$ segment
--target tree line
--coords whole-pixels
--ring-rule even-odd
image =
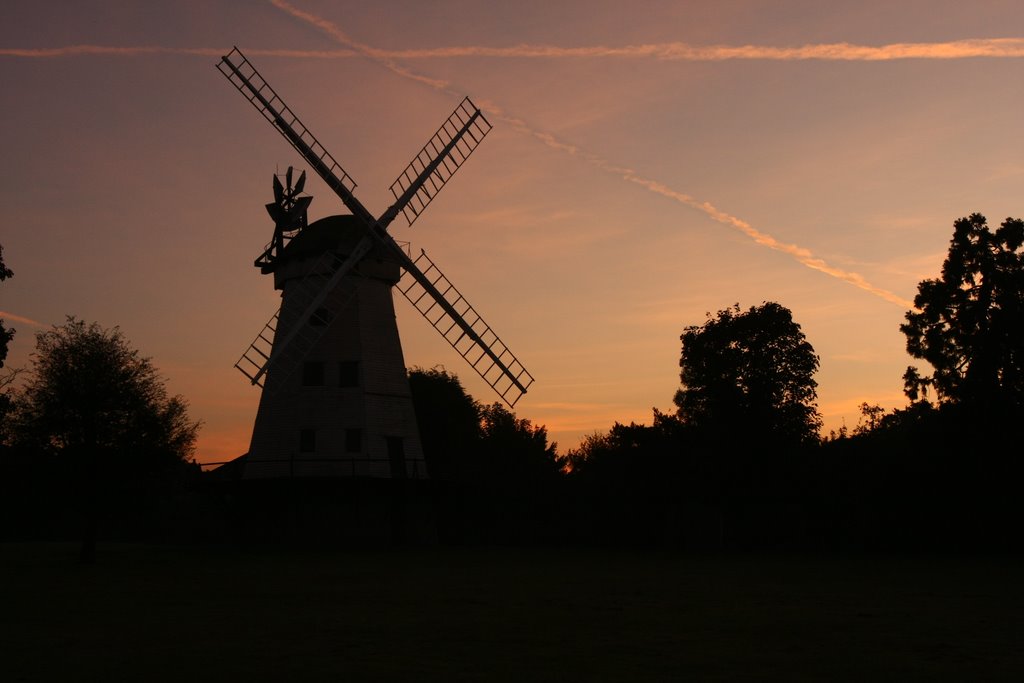
[[[457,376],[442,369],[410,369],[409,379],[431,482],[431,497],[439,540],[452,543],[587,543],[707,549],[1017,549],[1016,530],[1024,517],[1015,489],[1023,471],[1015,428],[1024,413],[1024,221],[1009,218],[993,231],[980,213],[955,221],[952,239],[938,278],[922,281],[902,326],[909,355],[931,368],[908,367],[903,377],[908,406],[891,410],[864,402],[858,425],[822,436],[815,377],[820,360],[788,308],[773,301],[743,309],[737,303],[685,328],[681,336],[680,383],[671,413],[653,412],[651,424],[617,424],[560,455],[545,430],[498,404],[480,404],[466,392]],[[49,510],[48,522],[35,524],[37,534],[65,527],[72,518],[84,529],[83,557],[89,554],[97,519],[112,506],[122,506],[121,527],[203,527],[207,479],[191,461],[199,423],[189,417],[184,398],[168,395],[151,361],[132,349],[119,330],[73,319],[37,336],[37,350],[24,382],[15,390],[11,370],[0,376],[0,452],[4,459],[4,536],[17,536],[26,510]],[[12,333],[0,323],[0,370]],[[0,280],[12,276],[0,254]]]
[[[1017,489],[1022,473],[1020,440],[1014,428],[1024,416],[1024,221],[1009,218],[993,231],[982,214],[957,219],[940,277],[920,282],[913,306],[901,327],[910,357],[929,363],[931,372],[910,366],[903,376],[908,406],[891,410],[864,402],[858,426],[821,438],[814,377],[819,361],[786,308],[771,302],[746,310],[726,309],[682,333],[681,388],[675,397],[675,414],[655,414],[651,426],[617,424],[606,434],[594,435],[568,455],[570,474],[606,514],[607,524],[629,527],[598,529],[592,535],[635,538],[637,529],[647,530],[648,542],[735,548],[786,547],[925,549],[1018,549],[1017,531],[1024,516]]]

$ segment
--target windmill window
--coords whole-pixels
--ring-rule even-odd
[[[316,430],[312,429],[301,429],[299,435],[299,453],[310,453],[315,452],[316,442]]]
[[[350,387],[359,387],[359,366],[358,361],[341,361],[339,365],[339,387],[345,388]]]
[[[350,428],[345,430],[345,451],[351,453],[359,453],[362,449],[362,430],[358,428]]]
[[[315,310],[309,319],[309,324],[312,326],[322,327],[327,325],[331,319],[330,311],[327,308],[321,307]]]
[[[321,361],[308,361],[303,364],[302,381],[302,386],[323,386],[325,383],[325,364]]]

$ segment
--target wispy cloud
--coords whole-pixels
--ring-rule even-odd
[[[905,308],[912,308],[912,302],[891,292],[873,285],[858,273],[843,270],[828,263],[804,247],[780,241],[771,235],[755,228],[749,223],[718,208],[709,202],[699,200],[653,179],[643,177],[630,169],[615,165],[574,145],[561,141],[552,134],[533,128],[523,120],[506,114],[496,103],[481,101],[482,107],[487,110],[490,117],[503,122],[522,133],[530,136],[552,149],[581,159],[605,172],[618,176],[651,192],[702,212],[715,221],[736,229],[762,246],[787,254],[806,267],[839,279],[882,299]],[[325,33],[334,40],[376,61],[398,75],[417,81],[439,90],[457,95],[447,82],[417,74],[395,63],[389,53],[355,41],[331,21],[297,8],[284,0],[269,0],[273,5]],[[1017,41],[1017,46],[1024,55],[1024,41]]]
[[[112,46],[84,44],[52,48],[0,48],[0,56],[47,59],[80,56],[118,56],[127,57],[160,54],[183,55],[210,57],[219,57],[228,52],[231,48],[196,48],[153,46]],[[328,59],[354,57],[357,53],[349,49],[325,51],[279,49],[257,49],[246,49],[247,55],[313,59]]]
[[[889,291],[873,285],[858,273],[844,270],[829,264],[806,248],[790,243],[783,242],[768,234],[753,227],[750,223],[719,209],[709,202],[698,200],[686,194],[674,190],[656,181],[639,176],[627,169],[618,169],[624,179],[637,184],[653,192],[703,212],[714,220],[738,230],[762,246],[787,254],[806,267],[839,279],[887,301],[905,308],[912,308],[912,302]]]
[[[492,117],[562,153],[581,159],[607,173],[611,173],[661,196],[706,214],[712,219],[738,230],[758,244],[792,257],[805,266],[836,278],[868,293],[905,308],[912,307],[912,302],[884,289],[871,285],[859,274],[829,264],[806,248],[782,242],[745,221],[720,209],[709,202],[702,202],[665,184],[638,174],[630,169],[617,166],[584,151],[578,146],[563,141],[551,134],[531,127],[524,121],[508,115],[495,102],[481,101],[481,106]],[[812,58],[800,54],[819,55],[813,58],[849,58],[858,53],[861,58],[882,59],[884,54],[911,56],[950,54],[968,55],[970,45],[976,52],[983,49],[994,50],[997,43],[1005,51],[1016,49],[1014,56],[1024,55],[1024,40],[996,41],[960,41],[956,43],[943,43],[948,49],[921,49],[921,44],[901,44],[878,48],[859,48],[847,45],[841,50],[837,45],[816,47],[825,49],[800,48],[795,50],[756,52],[755,48],[714,48],[720,55],[733,54],[732,59],[744,54],[792,54],[791,58]],[[398,75],[456,95],[449,83],[418,74],[398,65],[391,53],[355,41],[328,19],[297,8],[284,0],[269,0],[272,4],[325,33],[337,42],[379,62],[383,66]],[[705,54],[705,52],[680,49],[679,44],[669,50],[652,51],[650,45],[639,48],[649,55],[658,55],[662,58],[681,58],[686,54]],[[840,54],[852,55],[848,57],[834,56]]]
[[[699,200],[685,193],[676,190],[656,180],[644,177],[633,170],[615,165],[595,155],[589,154],[578,147],[559,140],[549,133],[534,130],[522,120],[506,116],[498,105],[490,102],[482,103],[494,119],[500,119],[520,132],[530,135],[550,148],[579,158],[607,173],[619,176],[624,180],[644,188],[652,192],[699,211],[718,222],[738,230],[762,246],[787,254],[805,266],[841,280],[892,303],[905,308],[912,308],[912,302],[887,290],[874,286],[858,273],[847,271],[831,265],[805,248],[798,245],[784,242],[754,227],[749,223],[720,209],[711,203]]]
[[[642,58],[672,61],[710,61],[743,60],[793,61],[810,60],[845,61],[884,61],[910,59],[1015,58],[1024,56],[1024,38],[1000,38],[996,39],[974,39],[926,43],[898,43],[876,46],[841,43],[811,44],[793,47],[712,45],[706,46],[677,42],[635,45],[618,47],[600,46],[566,47],[524,44],[506,47],[462,46],[401,50],[367,49],[372,54],[393,59],[459,58],[468,57],[515,58]],[[271,0],[280,6],[286,3]]]
[[[6,311],[0,310],[0,319],[9,320],[29,325],[40,329],[48,327],[46,324],[40,322],[24,316],[19,315]]]
[[[447,82],[416,73],[398,64],[390,57],[372,47],[354,40],[332,22],[309,12],[300,9],[282,0],[269,0],[273,5],[294,17],[313,26],[330,37],[336,42],[349,48],[359,54],[373,59],[398,75],[408,79],[416,81],[438,90],[449,91]]]
[[[447,46],[417,49],[387,50],[360,43],[351,38],[333,23],[281,0],[269,0],[278,8],[314,26],[351,49],[335,50],[246,49],[247,55],[325,59],[349,58],[358,55],[389,61],[396,72],[435,86],[446,82],[410,72],[393,60],[456,59],[460,58],[577,59],[644,59],[699,62],[739,60],[782,61],[887,61],[912,59],[945,60],[976,58],[1024,58],[1024,38],[989,38],[920,43],[894,43],[877,46],[846,43],[829,43],[784,47],[757,45],[698,45],[676,42],[620,46],[589,46],[565,47],[552,45],[478,46]],[[226,52],[224,48],[181,48],[157,46],[132,46],[75,45],[53,48],[0,48],[0,56],[47,58],[93,55],[132,56],[150,54],[178,54],[216,57]]]

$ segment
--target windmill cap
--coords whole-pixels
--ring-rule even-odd
[[[306,227],[284,248],[284,257],[290,259],[299,259],[316,258],[328,250],[343,254],[350,253],[366,233],[363,223],[354,215],[336,215],[319,219]],[[371,257],[381,258],[380,250],[376,248],[371,253]]]
[[[361,221],[353,215],[337,215],[320,219],[308,225],[285,246],[281,258],[277,259],[273,268],[275,289],[282,289],[287,281],[306,277],[320,260],[324,253],[331,252],[343,258],[349,255],[366,234],[366,229]],[[392,285],[400,279],[400,265],[396,259],[379,245],[375,245],[360,261],[355,270],[360,274],[373,279],[382,280]]]

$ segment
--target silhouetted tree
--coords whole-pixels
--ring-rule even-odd
[[[596,433],[586,436],[577,447],[569,450],[564,458],[567,471],[567,490],[575,502],[572,520],[578,538],[604,543],[614,542],[632,545],[677,545],[681,542],[692,544],[693,539],[685,540],[681,525],[685,516],[684,507],[702,504],[696,500],[709,497],[710,479],[697,470],[701,464],[689,437],[690,429],[677,418],[654,409],[652,425],[615,423],[607,433]]]
[[[15,330],[4,327],[4,320],[0,318],[0,368],[3,368],[8,352],[9,343],[13,337]],[[13,272],[6,265],[3,259],[3,248],[0,244],[0,281],[3,281],[13,276]]]
[[[533,425],[529,419],[519,418],[500,403],[482,407],[480,413],[481,455],[489,461],[489,469],[496,477],[503,477],[521,484],[550,480],[558,476],[561,471],[556,452],[557,444],[548,442],[546,427]]]
[[[37,344],[26,383],[16,402],[15,439],[24,446],[67,463],[76,472],[86,525],[82,559],[91,562],[94,552],[98,496],[110,494],[118,485],[133,484],[178,469],[192,453],[200,423],[189,419],[186,402],[179,396],[168,396],[163,380],[149,359],[132,349],[118,328],[107,329],[69,317],[65,324],[35,335]]]
[[[819,366],[819,359],[787,308],[771,301],[742,312],[737,304],[712,316],[701,326],[688,326],[682,336],[681,374],[682,388],[674,395],[679,417],[687,424],[702,430],[713,440],[730,442],[742,435],[763,443],[792,444],[817,442],[821,421],[816,405],[816,382],[813,377]]]
[[[480,406],[466,391],[457,376],[442,368],[425,369],[413,367],[408,374],[421,440],[430,478],[440,480],[465,479],[471,458],[478,450],[480,438]]]
[[[573,516],[574,534],[581,539],[603,543],[636,543],[650,540],[648,533],[655,529],[660,520],[653,519],[648,508],[657,480],[665,480],[665,474],[654,467],[642,448],[648,427],[634,423],[627,425],[618,422],[606,433],[596,432],[585,437],[578,446],[568,451],[565,457],[567,468],[568,492],[573,498]]]
[[[436,496],[440,537],[450,542],[536,539],[550,508],[543,502],[554,497],[551,487],[559,477],[560,469],[554,445],[547,442],[547,429],[520,418],[499,404],[482,406],[467,393],[456,375],[440,368],[428,370],[413,368],[408,375],[426,460]]]
[[[932,388],[940,402],[983,404],[991,406],[1024,406],[1024,303],[1024,220],[1007,218],[994,233],[990,230],[983,215],[975,213],[954,222],[954,232],[940,278],[921,281],[914,302],[915,310],[906,313],[906,322],[900,328],[907,338],[907,351],[913,357],[927,361],[935,370],[924,377],[915,367],[908,367],[904,377],[906,395],[916,401]]]
[[[529,419],[518,418],[501,403],[480,407],[480,445],[475,461],[477,465],[475,489],[480,496],[476,507],[481,513],[481,536],[495,542],[532,542],[552,537],[554,528],[560,516],[557,510],[558,488],[561,477],[561,467],[557,458],[555,444],[548,444],[546,427],[533,425]]]
[[[861,417],[853,430],[853,434],[857,436],[870,433],[882,427],[886,416],[886,410],[878,404],[871,405],[866,402],[862,402],[859,407]]]
[[[8,389],[17,373],[9,370],[0,375],[0,444],[6,440],[6,420],[11,408],[11,399],[8,393]],[[9,344],[15,333],[14,328],[6,328],[4,319],[0,318],[0,369],[3,369],[8,353]],[[0,282],[13,276],[13,272],[6,265],[3,259],[3,248],[0,244]]]
[[[667,415],[654,408],[652,425],[615,423],[606,435],[598,432],[585,436],[577,447],[569,450],[562,460],[567,471],[573,477],[588,477],[613,479],[621,479],[627,469],[641,469],[650,471],[643,475],[653,480],[663,480],[667,474],[676,472],[680,453],[685,447],[685,426],[673,415]]]

